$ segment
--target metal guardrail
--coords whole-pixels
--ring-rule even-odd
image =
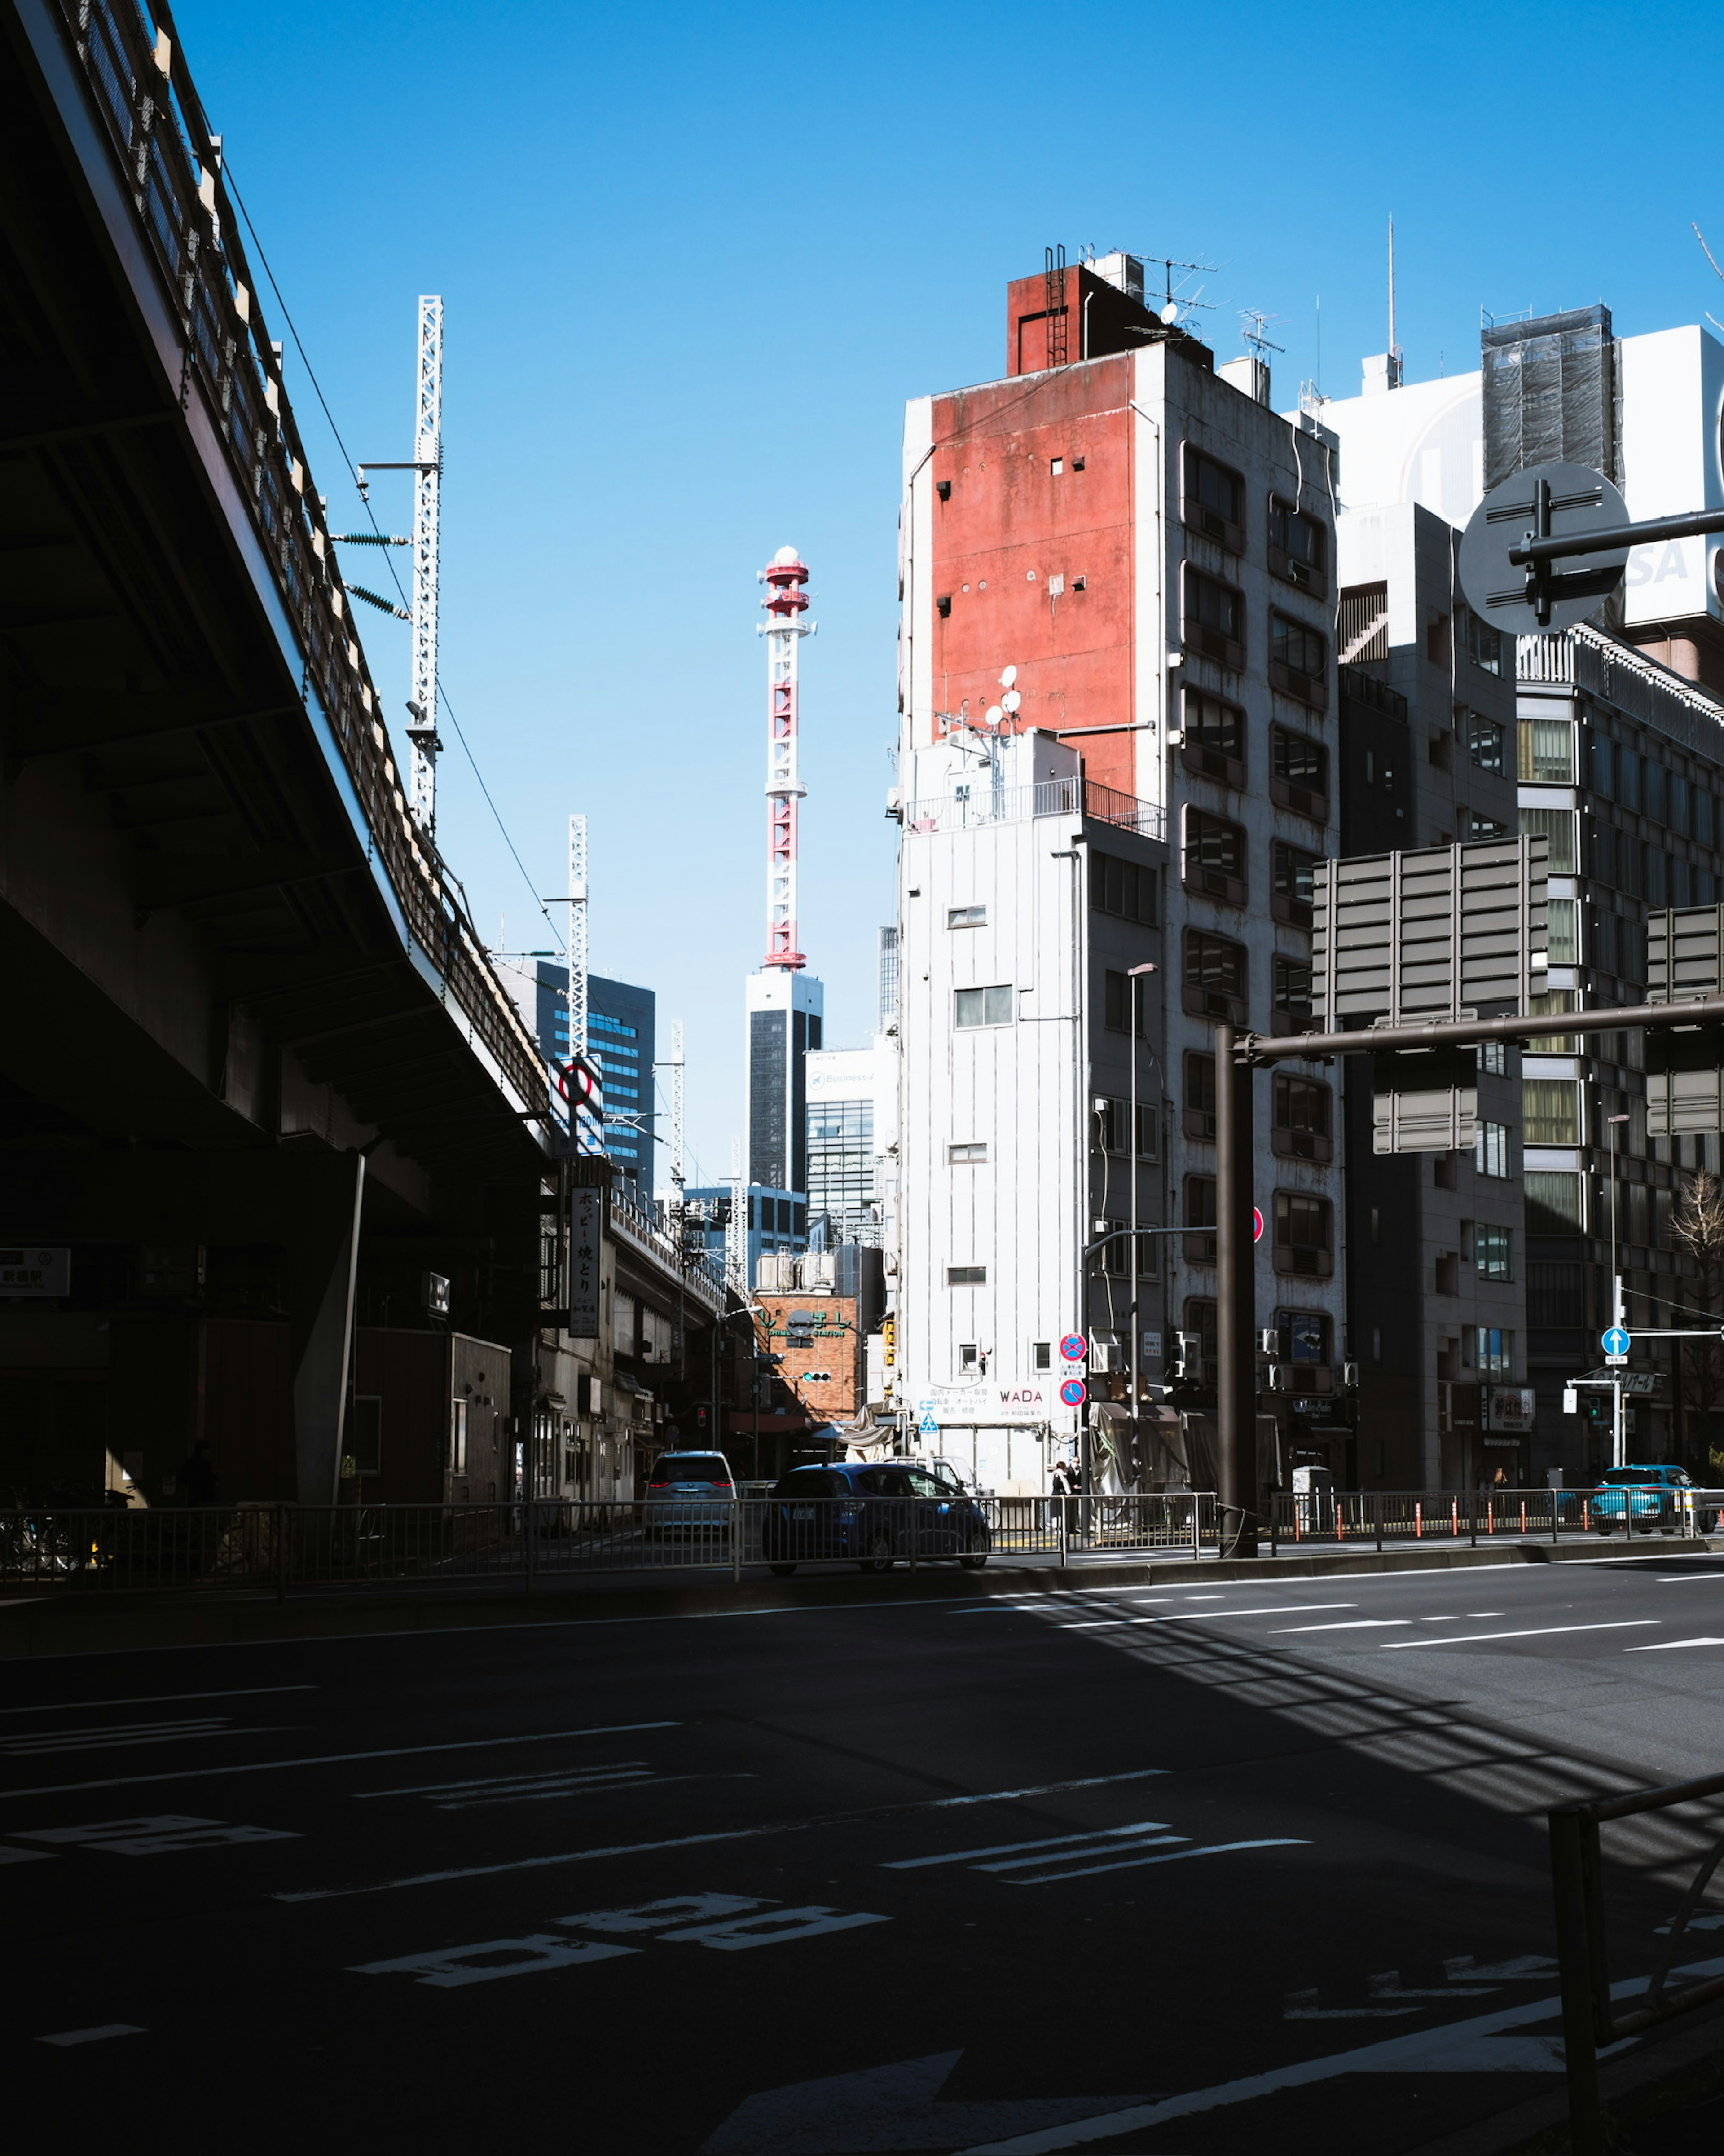
[[[1177,1493],[1162,1496],[982,1498],[961,1502],[878,1497],[788,1504],[769,1498],[584,1501],[545,1499],[506,1503],[311,1507],[266,1503],[202,1508],[28,1507],[0,1512],[0,1589],[138,1593],[203,1589],[380,1587],[467,1582],[511,1584],[530,1592],[538,1584],[602,1573],[726,1572],[739,1578],[744,1568],[857,1565],[865,1569],[959,1558],[1042,1557],[1062,1564],[1136,1554],[1202,1554],[1219,1550],[1213,1497]]]
[[[1664,1491],[1630,1487],[1558,1491],[1540,1487],[1528,1490],[1279,1493],[1270,1500],[1265,1522],[1273,1553],[1285,1547],[1350,1545],[1382,1550],[1388,1543],[1485,1544],[1494,1540],[1533,1538],[1549,1541],[1627,1532],[1699,1536],[1724,1530],[1724,1491],[1692,1490]]]
[[[201,102],[167,25],[157,22],[152,47],[142,7],[120,0],[56,0],[59,13],[133,208],[137,232],[156,267],[182,338],[182,404],[198,391],[301,649],[305,685],[326,711],[411,937],[444,980],[482,1050],[526,1106],[552,1113],[549,1086],[536,1045],[500,983],[428,836],[413,824],[282,375],[280,350],[269,340],[215,147],[206,132]]]
[[[1606,1822],[1675,1808],[1724,1794],[1724,1772],[1682,1784],[1645,1789],[1609,1799],[1575,1802],[1556,1807],[1548,1815],[1559,1958],[1564,2049],[1570,2118],[1570,2146],[1575,2156],[1603,2156],[1610,2144],[1600,2103],[1597,2059],[1599,2051],[1724,1996],[1724,1973],[1717,1964],[1674,1991],[1667,1989],[1671,1975],[1696,1973],[1680,1967],[1676,1959],[1701,1900],[1724,1855],[1716,1813],[1705,1824],[1712,1838],[1665,1932],[1665,1944],[1648,1979],[1611,1984],[1604,1914],[1600,1825]],[[1644,2001],[1619,2013],[1619,1997]]]

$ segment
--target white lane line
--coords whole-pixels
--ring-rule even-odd
[[[1661,1620],[1640,1620],[1526,1629],[1488,1635],[1445,1635],[1439,1638],[1427,1638],[1408,1642],[1383,1643],[1382,1650],[1391,1651],[1535,1636],[1542,1636],[1612,1629],[1629,1629],[1658,1624]]]
[[[1694,1647],[1706,1647],[1724,1645],[1724,1638],[1707,1635],[1660,1643],[1650,1643],[1624,1650],[1629,1652],[1659,1651]]]
[[[1149,1626],[1189,1622],[1206,1623],[1226,1619],[1341,1609],[1357,1608],[1355,1603],[1328,1603],[1316,1604],[1275,1605],[1218,1610],[1187,1611],[1154,1616],[1121,1616],[1056,1624],[1049,1629],[1072,1630]]]
[[[1408,1619],[1354,1620],[1294,1628],[1276,1628],[1276,1635],[1403,1626],[1414,1621]]]
[[[980,1859],[1003,1856],[1028,1851],[1051,1850],[1065,1844],[1103,1844],[1109,1837],[1137,1835],[1164,1829],[1168,1822],[1140,1822],[1110,1830],[1095,1830],[975,1848],[882,1863],[877,1869],[915,1869],[957,1864]]]
[[[169,1771],[58,1785],[38,1785],[0,1792],[0,1798],[29,1797],[219,1775],[260,1773],[350,1762],[552,1741],[682,1726],[676,1721],[656,1721],[478,1740],[468,1740],[269,1762],[234,1764]]]
[[[136,2025],[112,2024],[42,2035],[35,2041],[60,2047],[67,2047],[131,2034],[146,2033],[146,2030]]]
[[[1048,1856],[1023,1855],[977,1865],[971,1868],[983,1874],[1003,1874],[1024,1871],[1026,1866],[1047,1861],[1060,1863],[1073,1859],[1096,1856],[1118,1849],[1136,1850],[1165,1847],[1169,1845],[1188,1843],[1192,1837],[1172,1832],[1139,1835],[1135,1839],[1053,1852]],[[1037,1876],[1044,1879],[1061,1878],[1070,1876],[1084,1876],[1062,1870]],[[1120,1867],[1111,1864],[1095,1867],[1103,1870]]]
[[[1124,1856],[1106,1862],[1050,1871],[1008,1880],[1006,1883],[1023,1886],[1056,1882],[1125,1869],[1168,1863],[1211,1854],[1229,1853],[1244,1850],[1278,1846],[1311,1845],[1307,1839],[1283,1837],[1243,1840],[1172,1851],[1162,1855],[1145,1856]]]
[[[1724,1579],[1724,1569],[1711,1574],[1660,1575],[1657,1577],[1659,1584],[1689,1584],[1695,1581],[1702,1584],[1716,1584]]]
[[[649,1763],[639,1761],[612,1763],[581,1768],[550,1769],[534,1774],[520,1774],[398,1788],[354,1794],[354,1801],[406,1794],[455,1795],[469,1792],[506,1788],[520,1788],[551,1781],[564,1782],[629,1769],[645,1768]]]
[[[269,1897],[287,1902],[315,1902],[495,1875],[810,1830],[922,1811],[1002,1802],[1158,1776],[1169,1770],[1146,1768],[1114,1775],[1064,1780],[1042,1785],[944,1799],[917,1800],[735,1830],[711,1831],[643,1843],[621,1845],[418,1874],[363,1886],[276,1893]]]
[[[275,1695],[322,1688],[313,1682],[290,1685],[87,1701],[79,1700],[0,1709],[0,1714],[8,1717],[27,1714],[80,1712],[115,1707],[138,1708],[152,1705],[209,1699]]]

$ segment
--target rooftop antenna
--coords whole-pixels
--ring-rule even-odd
[[[1266,327],[1272,320],[1277,320],[1260,309],[1240,310],[1242,341],[1249,346],[1260,362],[1266,350],[1284,353],[1285,349],[1266,336]]]
[[[1401,387],[1403,354],[1397,340],[1394,243],[1394,222],[1391,213],[1388,221],[1388,386],[1392,389]]]
[[[1194,296],[1175,298],[1171,272],[1176,269],[1187,273],[1218,274],[1218,265],[1152,256],[1147,258],[1150,264],[1160,263],[1164,273],[1163,305],[1159,311],[1161,321],[1170,326],[1176,321],[1180,312],[1198,308],[1212,311],[1214,304]]]

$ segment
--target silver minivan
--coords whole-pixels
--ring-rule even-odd
[[[665,1452],[652,1468],[648,1484],[644,1518],[648,1536],[657,1537],[673,1532],[727,1535],[736,1494],[733,1476],[726,1457],[713,1450]]]

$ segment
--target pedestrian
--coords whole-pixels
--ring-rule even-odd
[[[195,1440],[192,1453],[180,1470],[177,1478],[177,1488],[182,1502],[189,1507],[206,1507],[215,1504],[219,1476],[209,1455],[208,1440]]]

